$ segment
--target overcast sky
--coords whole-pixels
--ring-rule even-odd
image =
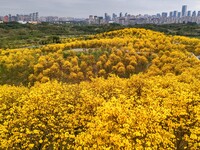
[[[46,16],[53,15],[51,16],[70,17],[79,17],[87,18],[90,14],[93,15],[103,16],[106,11],[110,15],[113,13],[119,14],[119,12],[128,13],[133,15],[142,14],[149,14],[151,15],[163,12],[168,12],[174,10],[181,10],[182,5],[188,5],[188,10],[196,10],[196,11],[200,10],[200,0],[0,0],[0,16],[3,15],[10,14],[14,15],[18,13],[19,14],[28,14],[32,12],[39,12],[39,16]]]

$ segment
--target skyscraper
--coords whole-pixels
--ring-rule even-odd
[[[8,18],[9,22],[11,22],[11,18],[12,18],[11,14],[7,15],[9,16],[9,20]]]
[[[167,18],[168,14],[167,12],[162,12],[162,16],[163,18]]]
[[[182,8],[182,17],[186,16],[187,14],[187,5],[183,5]]]
[[[197,16],[199,17],[200,16],[200,12],[199,10]]]
[[[174,11],[173,13],[173,17],[177,17],[178,15],[178,11]]]
[[[111,18],[106,12],[105,14],[105,21],[108,22],[112,19]]]
[[[129,16],[128,15],[128,13],[125,13],[125,17]]]
[[[105,19],[107,19],[108,15],[106,12],[104,15]]]
[[[4,16],[3,21],[5,22],[9,22],[9,16],[5,15],[7,16]]]
[[[121,13],[120,11],[119,17],[123,17],[122,11]]]
[[[118,16],[114,13],[113,12],[112,18],[113,22],[117,17]]]
[[[40,20],[39,19],[39,14],[40,13],[36,12],[36,21]]]
[[[173,12],[171,11],[169,15],[169,17],[173,17]]]
[[[192,17],[196,17],[197,15],[196,16],[196,11],[193,11],[192,16]]]
[[[187,14],[187,16],[191,17],[191,11],[188,11]]]
[[[182,17],[181,16],[181,12],[178,12],[178,18]]]
[[[161,14],[159,13],[158,12],[156,16],[159,18],[161,17]]]

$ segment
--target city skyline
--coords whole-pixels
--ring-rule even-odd
[[[34,11],[40,12],[40,16],[57,16],[61,17],[65,16],[68,17],[87,18],[90,14],[101,16],[106,12],[109,14],[113,13],[124,12],[135,15],[140,14],[147,14],[152,15],[163,12],[169,12],[173,10],[181,11],[180,9],[182,5],[187,5],[189,10],[196,10],[196,11],[200,9],[200,1],[196,0],[190,1],[192,0],[170,0],[166,1],[156,0],[139,0],[141,1],[132,0],[131,2],[127,0],[67,0],[67,2],[64,0],[56,0],[58,1],[52,0],[17,0],[19,1],[13,0],[2,0],[0,7],[0,15],[15,14],[25,14],[29,12],[36,12]]]
[[[54,23],[75,22],[79,22],[91,24],[100,24],[117,23],[123,25],[145,24],[161,24],[182,23],[195,23],[200,24],[200,10],[196,11],[196,10],[193,11],[188,9],[187,5],[182,5],[181,11],[174,10],[169,12],[164,12],[158,13],[155,15],[151,15],[147,14],[143,15],[134,15],[126,13],[124,14],[120,11],[119,16],[113,12],[112,16],[107,13],[104,13],[104,18],[103,16],[89,15],[89,18],[82,19],[66,17],[50,16],[44,16],[39,18],[39,12],[32,13],[23,15],[16,14],[16,15],[9,14],[5,16],[0,16],[0,23],[7,22],[31,23],[49,22]]]

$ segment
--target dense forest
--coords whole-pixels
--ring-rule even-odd
[[[127,26],[124,26],[118,24],[98,25],[89,25],[80,23],[56,24],[47,23],[35,24],[22,24],[14,22],[9,22],[11,23],[6,23],[0,24],[0,48],[10,48],[39,47],[43,45],[54,43],[63,43],[63,39],[65,39],[73,37],[81,37],[86,36],[93,34],[97,34],[110,31],[127,28]],[[200,26],[196,24],[190,23],[186,24],[175,24],[157,25],[153,24],[137,25],[128,26],[130,28],[141,28],[148,29],[161,32],[170,35],[181,35],[191,37],[195,37],[199,38],[200,36]]]
[[[200,75],[200,39],[174,35],[140,28],[130,28],[120,29],[120,26],[114,25],[118,29],[116,30],[91,34],[86,30],[82,33],[83,30],[78,27],[75,30],[79,32],[81,36],[72,36],[68,38],[63,38],[61,42],[54,42],[39,47],[7,49],[0,49],[0,149],[72,149],[103,149],[118,150],[122,149],[153,150],[158,149],[195,150],[200,149]],[[111,30],[108,25],[105,30]],[[149,24],[148,28],[153,27]],[[191,27],[198,25],[191,25]]]

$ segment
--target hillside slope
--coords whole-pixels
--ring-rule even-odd
[[[172,73],[178,75],[191,68],[195,68],[199,66],[199,61],[196,56],[200,55],[200,40],[176,36],[167,36],[161,33],[143,29],[134,29],[126,29],[103,33],[88,37],[87,39],[83,38],[76,38],[68,39],[65,44],[50,44],[41,48],[29,49],[13,49],[0,50],[0,84],[15,84],[17,85],[22,84],[26,85],[29,83],[33,84],[38,81],[41,82],[45,82],[54,79],[64,82],[79,82],[85,80],[89,80],[94,77],[103,77],[107,78],[110,74],[115,74],[120,77],[127,78],[134,74],[142,72],[148,73],[152,75],[163,75],[167,73]]]
[[[200,148],[200,62],[197,57],[200,53],[200,40],[174,36],[167,36],[161,33],[143,29],[124,29],[91,36],[87,39],[81,38],[70,39],[64,44],[55,44],[49,45],[36,49],[12,49],[0,50],[0,149],[25,149],[29,150],[42,149],[64,149],[77,150],[81,149],[110,150],[132,149],[141,150],[145,149],[150,150],[164,150],[168,149],[179,150],[196,150]]]

